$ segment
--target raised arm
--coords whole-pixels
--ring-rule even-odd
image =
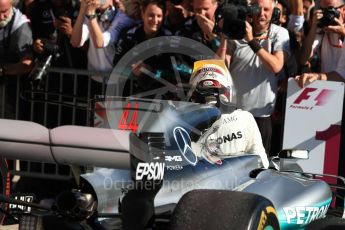
[[[248,44],[252,49],[259,57],[266,67],[274,73],[279,73],[282,69],[284,65],[284,61],[285,61],[287,55],[283,50],[279,50],[272,53],[270,53],[266,50],[262,48],[260,44],[254,39],[252,30],[252,26],[247,22],[246,23],[246,34],[245,39],[248,43]]]
[[[70,41],[73,47],[77,47],[81,46],[82,35],[82,31],[83,23],[87,6],[86,2],[85,0],[81,0],[81,2],[78,16],[74,25],[73,28]]]
[[[322,13],[321,10],[316,10],[314,13],[312,20],[312,22],[309,33],[308,34],[303,43],[300,56],[300,64],[303,65],[307,64],[307,63],[312,56],[313,54],[313,44],[316,37],[317,30],[317,26],[318,20],[322,17]]]

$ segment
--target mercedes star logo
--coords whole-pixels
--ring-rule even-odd
[[[191,141],[190,137],[188,133],[184,128],[180,127],[175,127],[173,131],[174,138],[177,144],[180,151],[186,160],[187,161],[192,165],[194,166],[197,164],[197,160],[198,160],[192,149],[190,145]]]

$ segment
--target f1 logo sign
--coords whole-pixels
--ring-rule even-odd
[[[310,101],[311,97],[312,99],[318,89],[316,88],[305,88],[303,91],[293,103],[294,104],[301,104],[302,101],[306,100]],[[324,105],[327,101],[328,98],[331,94],[333,90],[326,89],[322,89],[320,93],[318,93],[314,100],[315,102],[316,100],[316,104],[311,105],[313,106],[316,105],[316,106],[320,106]]]

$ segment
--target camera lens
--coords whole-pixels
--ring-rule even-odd
[[[318,26],[322,28],[322,27],[326,27],[332,25],[337,25],[335,18],[339,18],[340,14],[338,10],[332,7],[323,9],[322,10],[323,15],[319,22]]]

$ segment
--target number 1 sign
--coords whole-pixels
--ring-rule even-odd
[[[298,163],[306,173],[307,172],[338,175],[338,171],[341,123],[342,115],[342,107],[344,95],[344,83],[327,81],[316,81],[301,89],[294,79],[290,79],[288,85],[288,92],[286,104],[286,110],[283,143],[283,149],[306,149],[310,151],[308,160],[298,160]]]

